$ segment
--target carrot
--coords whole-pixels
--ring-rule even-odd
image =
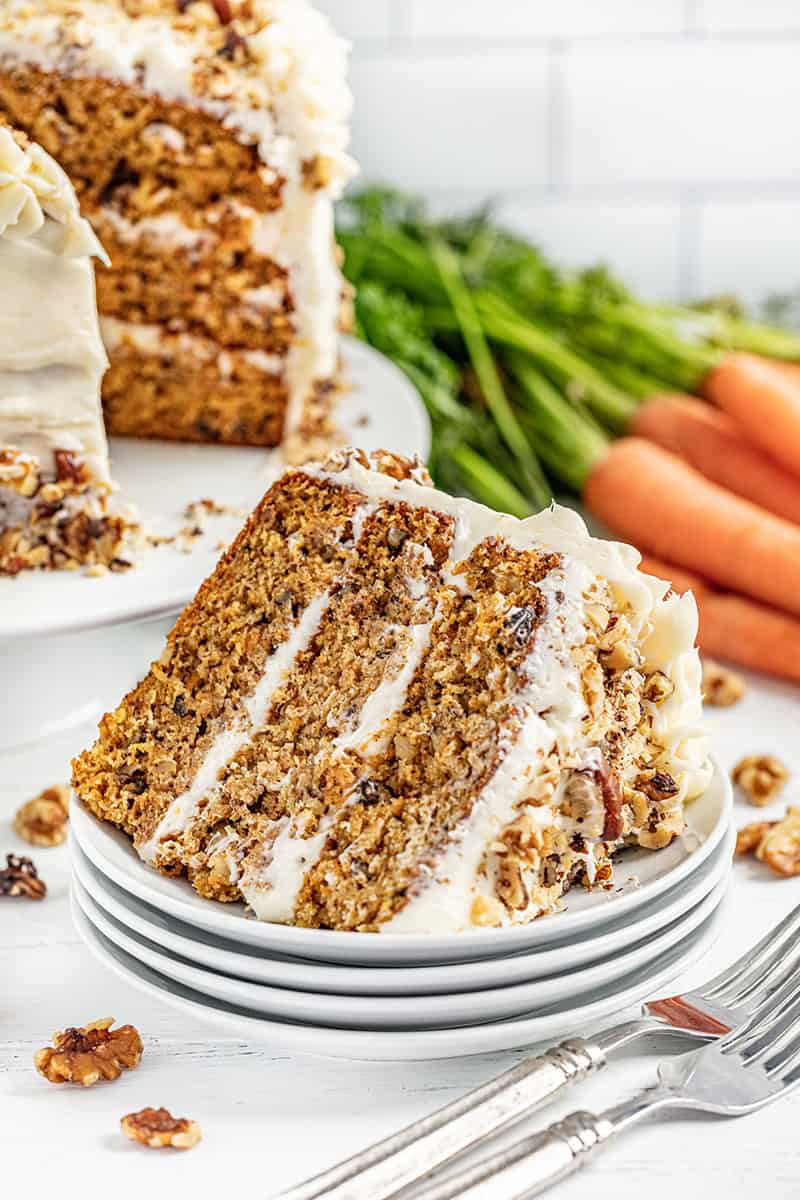
[[[751,443],[738,423],[726,413],[691,396],[669,394],[652,397],[636,412],[629,428],[633,434],[647,438],[684,459],[707,478],[780,517],[800,525],[800,477],[792,474]]]
[[[777,366],[770,360],[742,353],[729,355],[705,379],[704,390],[708,398],[739,422],[754,442],[790,470],[800,475],[800,381],[796,381],[790,372]]]
[[[670,581],[674,590],[681,593],[691,589],[695,596],[700,616],[698,642],[702,651],[713,657],[724,658],[749,668],[800,682],[800,621],[769,607],[733,593],[714,591],[700,578],[670,564],[646,557],[642,559],[641,569],[648,573]]]
[[[713,484],[679,458],[643,439],[628,437],[612,443],[590,472],[583,491],[586,506],[616,534],[644,551],[699,572],[717,584],[800,614],[800,529]]]

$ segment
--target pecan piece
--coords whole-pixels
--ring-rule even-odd
[[[38,876],[37,869],[30,858],[19,856],[12,854],[6,854],[6,867],[0,871],[0,896],[23,897],[36,900],[44,898],[47,891],[46,884]]]
[[[66,839],[69,805],[69,788],[60,785],[46,789],[37,796],[24,803],[18,810],[15,816],[13,826],[16,834],[33,845],[44,847],[52,847],[63,843]]]
[[[772,755],[749,755],[740,760],[732,771],[733,782],[741,789],[750,804],[757,807],[766,806],[779,795],[788,779],[789,772],[782,762]]]
[[[605,817],[603,833],[603,839],[607,841],[614,841],[621,837],[623,832],[623,820],[622,815],[623,797],[620,782],[616,774],[603,758],[601,767],[596,771],[596,777],[599,785],[605,811]]]
[[[704,659],[702,666],[702,690],[705,703],[711,706],[725,707],[734,705],[742,699],[746,690],[744,681],[739,675],[710,659]]]
[[[170,1147],[183,1150],[191,1148],[201,1141],[202,1135],[198,1122],[185,1118],[175,1118],[165,1107],[155,1108],[148,1106],[138,1111],[122,1116],[120,1123],[121,1131],[129,1138],[151,1148],[161,1148]]]
[[[124,1069],[136,1068],[141,1058],[143,1047],[138,1031],[132,1025],[122,1025],[112,1031],[113,1018],[103,1018],[80,1028],[71,1027],[53,1035],[53,1046],[40,1049],[34,1056],[34,1062],[38,1071],[52,1083],[72,1082],[89,1087],[101,1079],[116,1080]]]

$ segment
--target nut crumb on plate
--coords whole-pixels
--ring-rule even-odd
[[[710,706],[723,707],[731,706],[739,702],[745,694],[746,686],[742,677],[718,663],[710,659],[704,659],[702,665],[702,689],[704,702]]]
[[[15,833],[30,844],[41,847],[53,847],[61,844],[66,840],[69,809],[69,789],[61,784],[46,789],[37,796],[23,803],[15,815],[13,826]]]
[[[739,761],[733,769],[732,774],[733,781],[741,790],[750,804],[758,807],[762,807],[772,802],[782,791],[789,776],[788,770],[780,760],[771,755],[748,755]]]
[[[46,884],[39,878],[37,869],[30,858],[7,853],[6,858],[6,867],[0,870],[0,896],[23,897],[36,900],[44,898],[47,892]]]
[[[70,1082],[89,1087],[101,1079],[108,1080],[118,1079],[124,1069],[136,1068],[141,1058],[143,1047],[138,1031],[132,1025],[122,1025],[112,1031],[113,1018],[103,1018],[80,1028],[71,1027],[53,1035],[53,1047],[46,1047],[36,1052],[34,1062],[38,1071],[52,1083]]]
[[[184,1118],[174,1118],[166,1108],[145,1107],[137,1112],[130,1113],[121,1118],[120,1125],[122,1132],[129,1138],[151,1148],[164,1148],[189,1149],[202,1140],[201,1129],[197,1122]]]

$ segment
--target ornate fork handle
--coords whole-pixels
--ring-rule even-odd
[[[377,1200],[388,1197],[484,1138],[533,1110],[567,1086],[582,1079],[605,1064],[607,1055],[599,1042],[571,1039],[537,1057],[531,1057],[497,1078],[358,1155],[282,1194],[280,1200],[312,1200],[323,1196],[328,1200]]]
[[[578,1110],[542,1132],[531,1135],[434,1185],[419,1191],[419,1200],[478,1200],[485,1196],[502,1196],[508,1200],[530,1200],[589,1162],[595,1152],[613,1137],[658,1110],[681,1102],[680,1094],[660,1085],[639,1093],[630,1100],[600,1115]]]

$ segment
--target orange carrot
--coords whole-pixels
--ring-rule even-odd
[[[705,394],[739,423],[753,441],[790,470],[800,475],[800,382],[794,379],[791,372],[779,367],[770,360],[753,355],[737,353],[728,356],[707,378],[704,385]]]
[[[586,506],[616,534],[644,551],[699,572],[716,583],[800,615],[800,529],[712,483],[679,458],[639,437],[616,440],[594,467],[583,489]]]
[[[633,434],[647,438],[682,458],[709,479],[780,517],[800,525],[800,477],[788,471],[751,442],[736,421],[726,413],[691,396],[679,395],[658,395],[647,401],[635,414],[630,429]]]
[[[800,682],[800,621],[769,607],[732,593],[714,591],[700,578],[664,562],[644,557],[640,569],[671,582],[673,589],[678,592],[693,590],[700,615],[698,642],[702,651],[714,657],[724,658],[755,670]]]

